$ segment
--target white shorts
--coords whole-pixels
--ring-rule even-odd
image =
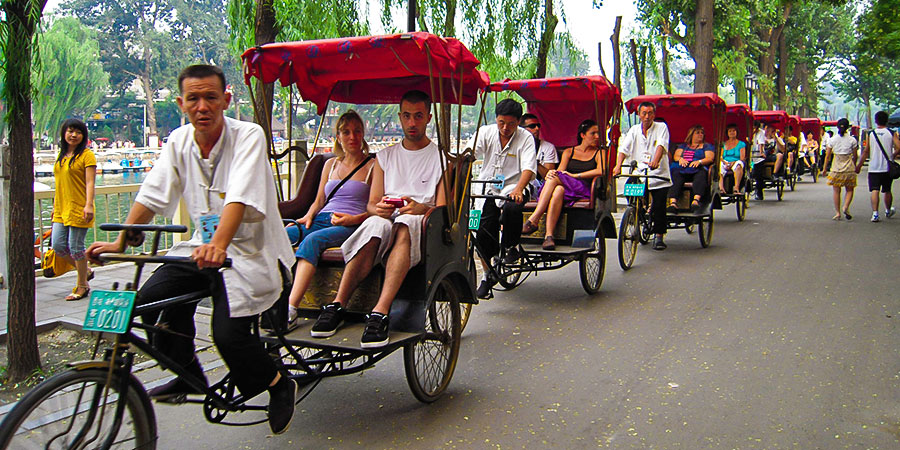
[[[424,219],[424,215],[415,215],[403,214],[390,219],[386,219],[379,216],[369,216],[344,243],[341,248],[345,263],[349,262],[358,252],[364,246],[373,239],[378,238],[380,241],[375,262],[381,262],[385,253],[392,247],[393,243],[394,228],[399,225],[404,225],[408,228],[410,236],[410,267],[416,266],[421,260],[421,240],[422,224]]]
[[[732,167],[740,166],[740,167],[744,168],[745,166],[743,161],[742,160],[738,160],[733,163]],[[723,175],[727,172],[725,166],[724,162],[723,162],[721,163],[720,164],[720,171]]]

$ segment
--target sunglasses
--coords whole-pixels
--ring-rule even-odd
[[[531,124],[525,125],[526,128],[533,129],[537,128],[538,130],[541,126],[541,124],[539,123],[533,123]]]

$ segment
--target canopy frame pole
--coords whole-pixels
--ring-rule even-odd
[[[321,114],[319,124],[318,124],[314,143],[312,147],[312,154],[307,154],[310,158],[315,155],[319,139],[323,126],[325,122],[325,118],[327,115],[327,110],[330,103],[330,99],[333,93],[333,87],[326,101],[323,109],[323,113]]]
[[[289,95],[287,129],[287,146],[289,150],[293,144],[292,133],[293,124],[292,121],[294,113],[293,96],[293,85],[289,85]],[[293,192],[293,169],[292,171],[294,155],[292,150],[287,153],[288,159],[287,161],[288,165],[287,173],[288,177],[288,193]]]
[[[473,142],[477,145],[479,134],[483,119],[485,118],[486,101],[488,96],[488,92],[486,88],[482,93],[481,98],[481,108],[476,125],[476,131],[472,142]],[[466,186],[471,186],[472,170],[471,164],[467,173]],[[467,248],[471,248],[471,239],[472,233],[465,233]],[[474,163],[476,156],[473,148],[466,150],[472,152],[473,162]],[[463,204],[460,201],[460,214],[461,216]]]

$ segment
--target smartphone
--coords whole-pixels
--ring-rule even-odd
[[[402,198],[394,197],[388,197],[384,198],[383,202],[391,205],[396,208],[400,208],[404,206],[405,202]]]

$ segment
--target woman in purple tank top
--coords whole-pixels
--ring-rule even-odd
[[[315,273],[319,258],[326,249],[340,246],[368,216],[366,208],[370,189],[370,174],[375,161],[369,157],[369,148],[364,139],[364,122],[354,110],[350,110],[339,117],[335,129],[334,158],[329,159],[324,165],[316,199],[302,218],[297,220],[297,227],[290,226],[286,228],[292,242],[300,241],[296,252],[297,262],[293,286],[289,298],[288,328],[296,327],[297,309]],[[341,185],[342,180],[352,173],[351,177]]]

